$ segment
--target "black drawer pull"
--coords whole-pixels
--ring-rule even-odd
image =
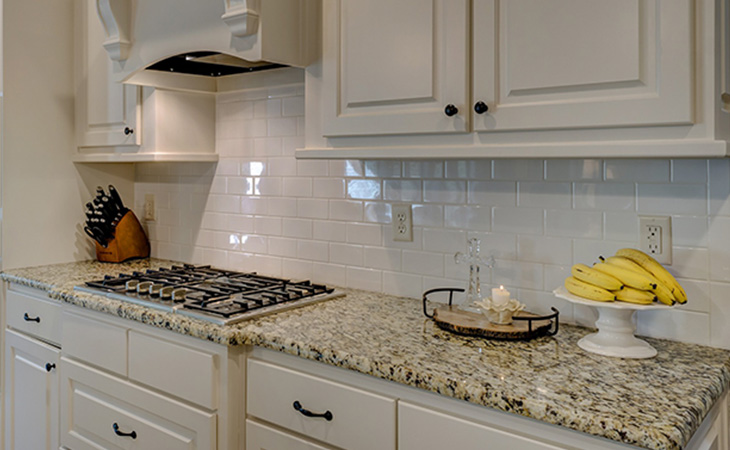
[[[128,433],[123,432],[119,430],[119,425],[115,422],[112,427],[114,431],[117,436],[127,437],[131,437],[132,439],[136,439],[137,435],[136,431],[132,431]]]
[[[23,318],[24,318],[25,321],[33,321],[39,323],[40,323],[40,317],[31,317],[27,314],[29,313],[25,313]]]
[[[124,131],[124,134],[128,136],[129,135],[134,133],[134,129],[127,127],[125,127],[123,131]]]
[[[45,366],[45,368],[47,372],[51,372],[56,366],[56,364],[54,363],[46,363]]]
[[[333,418],[333,414],[329,410],[324,413],[318,414],[319,413],[314,413],[302,407],[299,401],[294,401],[293,405],[294,409],[298,411],[302,414],[308,417],[321,417],[330,422]]]

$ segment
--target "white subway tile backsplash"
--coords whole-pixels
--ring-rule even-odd
[[[599,239],[602,237],[603,221],[603,213],[596,211],[558,210],[547,210],[545,216],[545,234],[552,236],[572,237],[576,238],[595,239]]]
[[[641,160],[635,159],[628,160],[605,160],[605,180],[610,181],[625,181],[643,183],[648,183],[652,182],[661,183],[668,183],[670,180],[670,160],[652,159]]]
[[[447,160],[445,163],[445,170],[446,178],[453,179],[466,179],[487,180],[491,179],[492,167],[492,160]]]
[[[313,196],[320,198],[334,198],[332,199],[344,198],[345,194],[345,180],[334,178],[315,178],[313,181]]]
[[[378,180],[370,180],[354,179],[352,180],[348,180],[347,185],[347,197],[353,199],[357,199],[372,200],[381,198],[381,182]]]
[[[329,218],[333,220],[356,221],[361,221],[363,217],[363,205],[361,201],[339,200],[329,200]]]
[[[444,210],[444,224],[446,228],[458,228],[466,230],[483,231],[491,231],[491,208],[487,206],[475,205],[445,205]]]
[[[435,203],[465,203],[466,199],[466,181],[427,180],[423,181],[423,196],[424,202]]]
[[[606,211],[631,211],[635,210],[635,185],[631,183],[575,183],[574,190],[574,207],[577,209],[598,209]]]
[[[544,236],[537,236],[521,235],[517,237],[518,252],[517,255],[520,261],[536,262],[546,264],[557,264],[570,265],[572,260],[572,240],[568,238],[556,238]]]
[[[329,261],[333,263],[341,264],[349,266],[353,265],[356,266],[363,266],[364,251],[362,245],[347,244],[339,243],[329,243]]]
[[[518,160],[500,159],[493,162],[493,178],[496,180],[544,180],[544,160]]]
[[[546,181],[571,181],[594,180],[599,181],[603,179],[603,160],[573,160],[551,159],[546,161]]]
[[[544,210],[535,208],[494,207],[493,212],[493,231],[518,234],[543,234],[543,220]]]
[[[639,184],[637,187],[637,195],[638,201],[637,208],[640,213],[663,214],[689,214],[693,215],[702,214],[707,214],[707,187],[703,184],[691,185],[693,184]]]
[[[552,305],[561,311],[561,321],[593,326],[596,319],[595,309],[576,307],[555,297],[551,291],[562,284],[574,262],[593,263],[598,257],[638,243],[638,214],[664,214],[673,216],[674,263],[667,268],[678,276],[690,296],[690,303],[659,315],[643,315],[638,318],[639,332],[729,348],[730,276],[730,160],[601,160],[523,159],[429,160],[296,160],[295,149],[304,147],[304,84],[223,94],[217,97],[217,163],[157,163],[136,165],[134,211],[141,212],[145,193],[156,194],[157,221],[146,223],[153,256],[227,267],[278,276],[310,278],[327,284],[355,287],[418,298],[426,288],[447,286],[466,287],[469,266],[454,262],[454,252],[465,251],[467,236],[480,238],[482,257],[495,256],[496,268],[481,267],[481,282],[485,292],[494,284],[503,284],[533,312],[547,313]],[[413,242],[392,241],[391,204],[404,203],[413,205]]]
[[[563,208],[570,208],[572,204],[571,191],[570,183],[521,182],[517,184],[518,193],[517,204],[521,207]]]
[[[515,181],[469,181],[467,189],[468,203],[474,203],[489,206],[516,206],[517,202],[516,185]]]
[[[352,223],[348,223],[346,228],[347,242],[349,243],[369,245],[382,245],[383,235],[381,225],[373,224]]]

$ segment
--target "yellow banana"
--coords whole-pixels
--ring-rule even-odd
[[[611,276],[580,263],[579,263],[572,266],[571,271],[572,275],[577,279],[596,286],[609,290],[618,290],[623,287],[623,283]]]
[[[627,286],[642,290],[648,290],[656,288],[656,284],[648,277],[638,272],[611,264],[603,263],[598,263],[593,266],[593,268],[616,278]]]
[[[577,296],[591,300],[602,301],[614,301],[616,297],[615,294],[607,290],[591,284],[579,280],[571,276],[565,279],[564,285],[569,292]]]
[[[646,276],[651,279],[652,283],[656,285],[656,288],[652,288],[651,290],[657,297],[659,301],[667,305],[673,305],[676,300],[670,288],[658,279],[651,273],[634,261],[628,258],[621,256],[613,256],[605,258],[603,256],[599,256],[600,260],[608,264],[611,264],[633,270]]]
[[[654,275],[654,277],[666,285],[671,291],[678,302],[684,304],[687,300],[687,296],[685,291],[670,272],[669,272],[651,256],[639,250],[630,248],[623,248],[616,252],[616,256],[623,256],[632,260]]]
[[[644,290],[640,290],[629,287],[625,287],[625,288],[619,291],[612,291],[616,296],[616,300],[638,304],[651,304],[657,298],[652,292]]]

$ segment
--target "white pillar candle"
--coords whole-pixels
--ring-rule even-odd
[[[497,307],[505,305],[510,302],[510,292],[503,288],[505,287],[501,285],[499,289],[495,288],[492,289],[492,303]]]

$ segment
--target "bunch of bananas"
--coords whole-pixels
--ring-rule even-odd
[[[653,258],[640,250],[628,248],[624,248],[617,251],[615,256],[605,257],[599,256],[600,262],[590,267],[581,263],[573,265],[571,270],[572,276],[565,279],[565,287],[572,294],[588,299],[599,301],[612,301],[616,300],[640,304],[652,304],[655,300],[667,305],[684,304],[687,300],[687,296],[684,290],[674,277],[659,263]]]

